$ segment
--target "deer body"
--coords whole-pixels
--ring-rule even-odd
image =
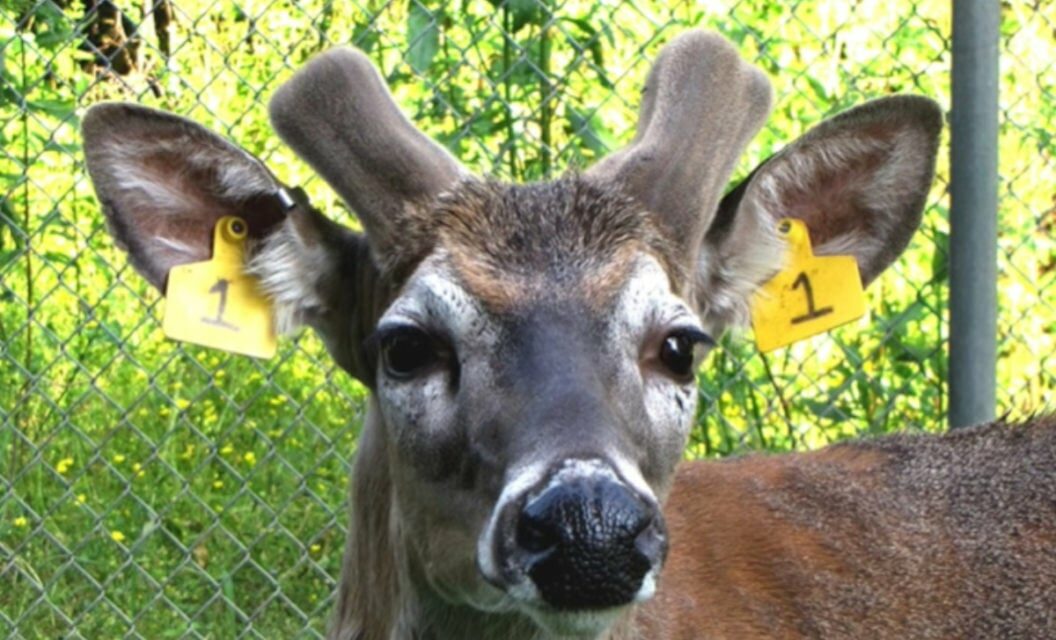
[[[646,84],[637,135],[632,143],[584,172],[544,183],[514,186],[475,177],[405,120],[366,56],[347,49],[323,54],[287,81],[270,102],[272,121],[280,136],[319,172],[359,215],[363,235],[331,222],[244,151],[183,118],[131,105],[97,105],[83,120],[87,164],[113,234],[140,273],[162,290],[171,267],[209,257],[212,228],[226,214],[245,219],[254,242],[247,268],[272,300],[280,327],[312,326],[340,366],[372,391],[353,474],[350,529],[331,637],[340,640],[737,638],[772,637],[1041,637],[1053,635],[1054,429],[1050,420],[1015,429],[998,426],[935,438],[898,438],[833,447],[816,453],[679,465],[697,407],[696,369],[725,326],[745,321],[752,294],[784,265],[780,218],[802,219],[817,253],[854,255],[866,285],[897,257],[918,225],[933,173],[942,112],[928,99],[903,95],[877,100],[825,121],[769,159],[723,197],[733,164],[770,109],[769,82],[718,36],[690,32],[664,47]]]
[[[905,435],[834,445],[818,452],[683,464],[666,510],[671,533],[672,549],[656,600],[640,614],[649,638],[1043,638],[1056,628],[1056,479],[1056,421],[1045,419],[1026,425],[991,424],[940,436]]]

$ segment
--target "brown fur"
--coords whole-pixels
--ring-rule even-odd
[[[487,306],[495,310],[509,310],[527,297],[571,295],[585,299],[597,308],[611,298],[623,282],[632,257],[643,250],[657,257],[672,276],[674,288],[686,285],[680,261],[670,243],[660,236],[650,215],[641,206],[613,189],[602,189],[575,174],[552,182],[523,185],[470,181],[443,197],[437,210],[429,218],[435,226],[436,244],[451,256],[467,287]]]
[[[1052,637],[1056,630],[1056,422],[1048,418],[1017,427],[998,423],[939,436],[902,435],[842,444],[812,453],[683,464],[666,509],[672,544],[657,598],[639,612],[645,638],[1000,638],[1004,639]]]

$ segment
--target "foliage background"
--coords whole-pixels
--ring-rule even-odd
[[[640,85],[660,44],[692,26],[721,31],[773,78],[777,108],[738,169],[739,176],[823,117],[872,97],[899,92],[928,94],[949,108],[950,10],[947,3],[865,0],[699,2],[542,0],[361,0],[146,1],[2,0],[0,18],[0,634],[7,638],[315,637],[322,634],[336,584],[344,532],[346,477],[354,449],[365,391],[333,368],[313,335],[287,340],[278,358],[264,362],[167,342],[160,337],[160,298],[133,273],[109,239],[84,170],[77,125],[87,105],[110,99],[137,101],[192,117],[258,154],[288,183],[305,185],[316,205],[353,225],[354,220],[328,189],[276,141],[265,119],[269,94],[311,55],[337,44],[358,45],[378,64],[409,116],[477,172],[528,181],[586,164],[632,137]],[[763,357],[743,334],[728,336],[698,375],[703,407],[689,456],[714,456],[746,451],[809,448],[851,435],[907,429],[943,429],[945,415],[947,162],[944,151],[925,221],[906,256],[870,290],[871,319]],[[1056,406],[1056,195],[1056,11],[1044,1],[1003,1],[1001,91],[1000,406],[1015,417]],[[114,28],[114,9],[124,10],[123,29]]]

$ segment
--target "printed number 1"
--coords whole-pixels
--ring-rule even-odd
[[[797,324],[818,318],[829,314],[833,312],[833,306],[827,306],[819,309],[815,307],[815,302],[811,283],[805,272],[801,272],[793,283],[792,288],[794,290],[802,287],[804,289],[807,301],[807,312],[802,315],[791,318],[791,324]]]
[[[221,278],[209,289],[209,293],[218,293],[220,297],[216,315],[214,318],[203,317],[200,321],[210,324],[218,326],[235,331],[239,328],[227,322],[223,319],[223,315],[226,308],[228,288],[231,282],[225,278]]]

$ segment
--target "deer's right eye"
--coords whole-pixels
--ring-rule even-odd
[[[425,371],[437,363],[439,357],[435,340],[425,332],[413,327],[398,327],[383,334],[379,339],[382,364],[387,375],[395,379],[402,380],[409,379]]]

